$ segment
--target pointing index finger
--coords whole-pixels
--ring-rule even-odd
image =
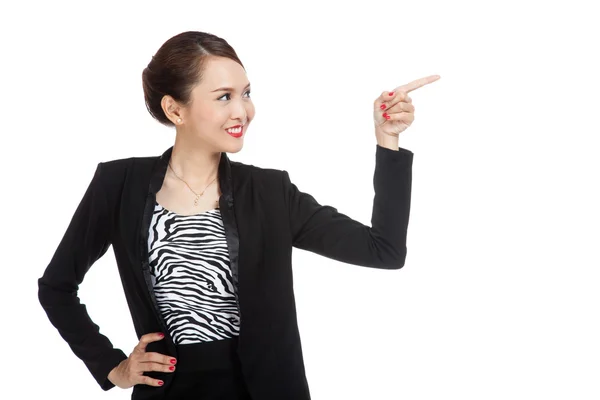
[[[415,80],[407,84],[397,87],[394,91],[400,90],[405,92],[408,93],[421,87],[438,80],[441,77],[438,75],[431,75],[426,77]]]

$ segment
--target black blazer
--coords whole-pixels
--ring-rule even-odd
[[[310,400],[297,321],[292,278],[292,248],[296,247],[349,264],[382,269],[400,269],[405,263],[407,230],[409,219],[413,152],[402,148],[395,151],[377,144],[374,177],[374,193],[371,227],[354,220],[327,205],[320,205],[311,195],[302,192],[291,182],[287,171],[264,168],[229,160],[226,153],[222,153],[219,166],[220,209],[224,225],[232,272],[238,296],[241,322],[237,348],[245,381],[252,398],[256,400]],[[99,163],[92,180],[47,268],[38,280],[40,301],[50,321],[75,354],[82,360],[103,390],[115,387],[107,378],[108,373],[128,356],[120,349],[116,348],[91,319],[77,295],[79,286],[88,270],[112,245],[125,294],[138,338],[149,332],[164,332],[165,339],[148,344],[147,350],[177,357],[176,349],[160,314],[150,281],[147,241],[156,194],[162,186],[173,147],[159,157],[133,157]],[[133,387],[132,399],[162,399],[175,373],[150,371],[144,374],[165,381],[161,387],[139,384]]]

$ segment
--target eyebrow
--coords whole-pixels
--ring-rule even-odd
[[[212,91],[212,92],[223,91],[235,91],[235,89],[234,88],[226,87],[222,87],[217,89]],[[249,88],[251,84],[249,82],[244,89]]]

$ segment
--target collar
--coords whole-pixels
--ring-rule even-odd
[[[232,188],[231,163],[226,152],[221,152],[221,155],[218,170],[218,176],[222,200],[219,202],[226,201],[229,206],[233,205]],[[158,158],[153,170],[149,188],[150,193],[155,196],[162,186],[168,166],[172,154],[173,146],[171,146]]]

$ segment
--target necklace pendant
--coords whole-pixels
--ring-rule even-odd
[[[197,206],[199,197],[200,196],[196,196],[194,202],[194,206]]]

